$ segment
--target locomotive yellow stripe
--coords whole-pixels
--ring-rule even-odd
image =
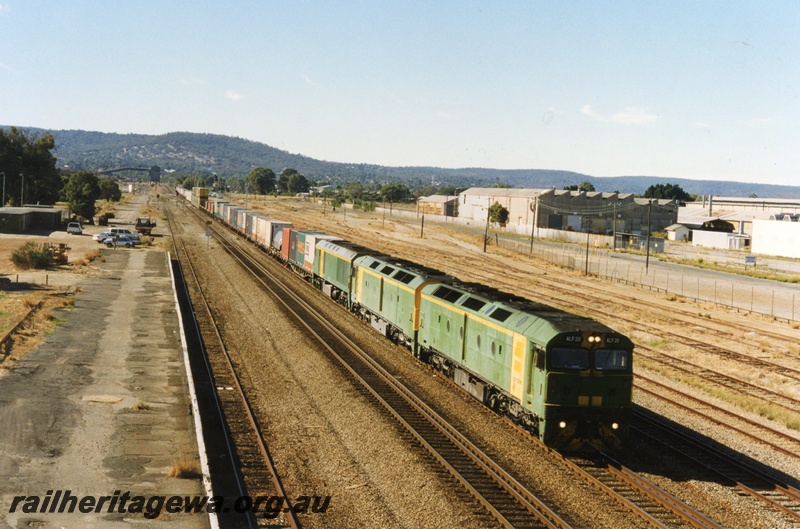
[[[524,336],[515,333],[513,341],[513,353],[511,367],[511,374],[509,392],[514,397],[522,401],[523,395],[524,374],[526,350],[526,340]]]

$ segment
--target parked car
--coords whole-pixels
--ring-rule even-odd
[[[98,242],[99,243],[104,243],[107,238],[111,237],[111,234],[107,232],[100,232],[100,233],[93,235],[92,239]]]
[[[78,235],[82,234],[82,228],[80,223],[78,222],[69,222],[66,231],[69,234],[78,234]]]
[[[139,242],[127,236],[120,236],[118,237],[110,237],[106,239],[103,243],[109,248],[119,246],[123,246],[129,248],[136,246]]]
[[[128,237],[137,242],[138,244],[140,241],[140,235],[137,231],[132,232],[125,228],[110,228],[106,231],[110,234],[116,237]]]

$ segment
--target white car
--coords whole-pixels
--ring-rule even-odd
[[[92,239],[100,243],[104,243],[107,238],[111,237],[111,234],[107,232],[100,232],[100,233],[93,235]]]
[[[70,222],[66,228],[66,232],[69,234],[78,234],[78,235],[82,234],[82,228],[80,223],[76,222]]]

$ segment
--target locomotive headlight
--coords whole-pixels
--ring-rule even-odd
[[[566,422],[564,421],[560,421],[559,423],[559,427],[562,429],[564,429],[566,426]]]
[[[588,340],[590,343],[600,343],[601,339],[601,337],[599,336],[590,336],[589,335]]]
[[[617,430],[619,428],[619,424],[617,422],[613,422],[611,425],[611,426],[613,430]]]

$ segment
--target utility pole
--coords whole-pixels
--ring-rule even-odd
[[[646,261],[645,274],[648,274],[649,270],[650,243],[651,225],[651,218],[652,202],[651,198],[648,203],[648,229],[646,241],[646,247],[647,245],[646,254]]]
[[[616,250],[616,217],[617,219],[616,212],[616,207],[617,203],[615,202],[614,202],[613,207],[612,228],[612,232],[613,240],[612,245],[614,250]]]
[[[532,253],[533,249],[534,236],[537,224],[538,210],[538,205],[539,197],[537,196],[534,200],[533,214],[532,227],[530,242],[530,249],[529,253],[533,254]]]
[[[590,232],[588,231],[587,230],[586,249],[585,270],[585,275],[588,275],[589,266],[590,236]]]
[[[24,173],[20,173],[21,179],[21,194],[20,207],[24,205]]]
[[[484,237],[483,250],[484,254],[486,252],[487,246],[488,233],[490,216],[489,210],[487,205],[487,211],[486,224]],[[488,203],[490,203],[492,198],[488,198]]]

